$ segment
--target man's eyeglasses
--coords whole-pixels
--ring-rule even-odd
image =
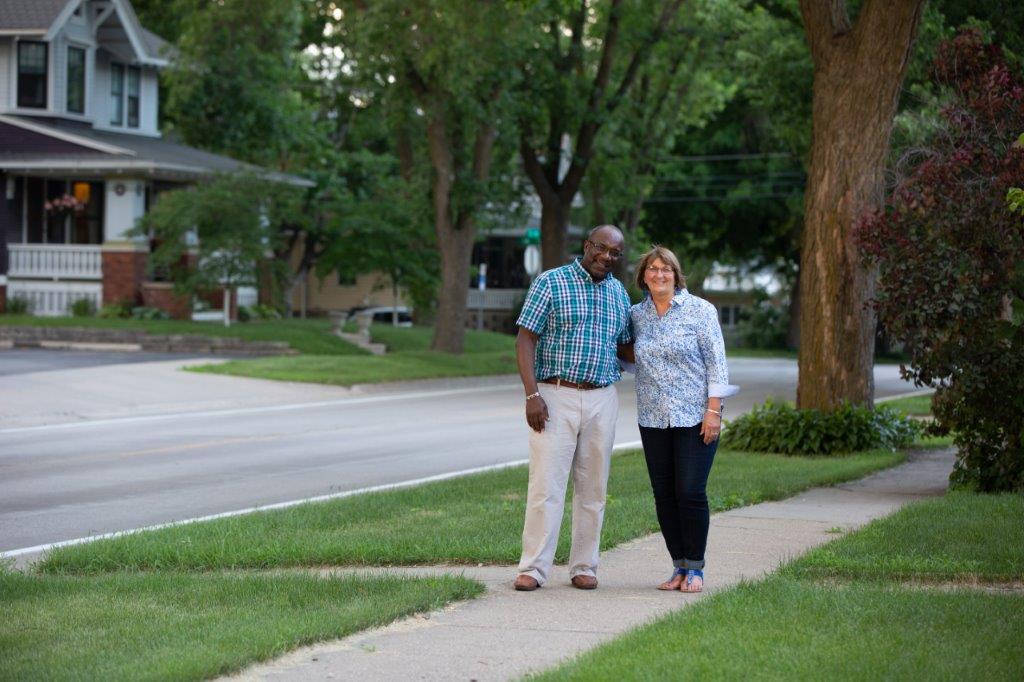
[[[606,254],[613,259],[618,259],[622,257],[623,253],[621,250],[615,249],[603,244],[587,239],[586,241],[601,254]]]
[[[658,267],[653,265],[651,266],[647,266],[646,271],[653,275],[662,275],[669,276],[674,275],[674,270],[670,267]]]

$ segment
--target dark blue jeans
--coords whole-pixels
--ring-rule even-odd
[[[649,475],[654,495],[659,524],[674,566],[690,569],[703,569],[710,516],[706,490],[706,485],[717,448],[717,440],[705,446],[699,424],[691,427],[653,428],[639,426]]]

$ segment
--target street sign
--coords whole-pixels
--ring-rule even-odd
[[[531,244],[525,248],[524,255],[524,268],[526,272],[531,278],[536,276],[540,272],[541,262],[541,256],[539,247]]]

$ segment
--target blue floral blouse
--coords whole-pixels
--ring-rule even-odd
[[[723,398],[738,392],[738,386],[730,385],[723,338],[716,308],[709,302],[682,290],[674,296],[665,315],[660,318],[650,297],[630,308],[630,315],[635,341],[634,348],[638,421],[641,426],[653,428],[692,427],[702,422],[709,397]]]

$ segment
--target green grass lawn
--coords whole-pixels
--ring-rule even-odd
[[[127,569],[207,570],[211,569],[333,565],[429,564],[442,562],[511,564],[518,560],[527,484],[527,467],[517,467],[400,490],[358,496],[143,533],[53,550],[37,568],[46,573],[93,573]],[[826,458],[791,457],[720,451],[707,487],[712,509],[716,511],[791,495],[807,488],[854,479],[902,461],[903,454],[881,451]],[[658,530],[643,456],[636,452],[614,456],[602,542],[604,549]],[[566,514],[556,558],[566,560],[570,536]]]
[[[298,646],[341,637],[366,628],[382,625],[409,614],[435,609],[451,601],[472,598],[484,590],[479,584],[459,576],[418,579],[390,577],[317,577],[305,575],[121,574],[88,577],[34,576],[10,573],[0,575],[0,680],[133,680],[204,679],[233,672],[251,663],[276,657]]]
[[[877,405],[890,407],[897,410],[907,416],[931,416],[931,408],[932,394],[927,395],[915,396],[888,401],[878,402]]]
[[[962,592],[922,591],[856,584],[825,586],[784,577],[775,577],[759,583],[742,584],[631,632],[537,678],[544,680],[675,680],[684,678],[699,680],[1019,680],[1024,666],[1024,597]]]
[[[466,353],[460,356],[429,351],[402,351],[380,356],[307,355],[271,357],[189,367],[190,371],[256,378],[350,386],[356,384],[423,379],[510,374],[517,371],[514,350]]]
[[[909,505],[889,517],[874,521],[859,531],[811,551],[788,567],[787,572],[800,577],[842,577],[854,579],[915,579],[927,581],[952,580],[969,578],[985,581],[1024,581],[1024,494],[981,495],[964,492],[951,492],[945,496]]]
[[[971,588],[979,582],[1024,580],[1024,496],[1017,494],[993,495],[950,493],[944,497],[918,502],[803,556],[766,581],[739,585],[635,630],[537,677],[562,680],[677,679],[681,670],[695,679],[893,679],[897,680],[950,679],[1020,680],[1024,664],[1024,592],[991,593]],[[956,582],[960,589],[950,590],[927,585],[938,580]]]
[[[364,355],[368,353],[331,333],[331,322],[325,319],[254,320],[225,327],[221,322],[200,322],[181,320],[155,320],[111,319],[92,317],[39,317],[27,315],[0,315],[0,325],[13,326],[101,328],[140,331],[160,335],[170,335],[179,334],[236,338],[249,341],[284,341],[300,353],[316,355]]]
[[[434,328],[425,326],[397,327],[385,324],[372,324],[370,328],[371,341],[385,344],[389,352],[429,351]],[[465,350],[467,354],[496,352],[515,353],[515,336],[488,331],[466,330],[464,341]]]

